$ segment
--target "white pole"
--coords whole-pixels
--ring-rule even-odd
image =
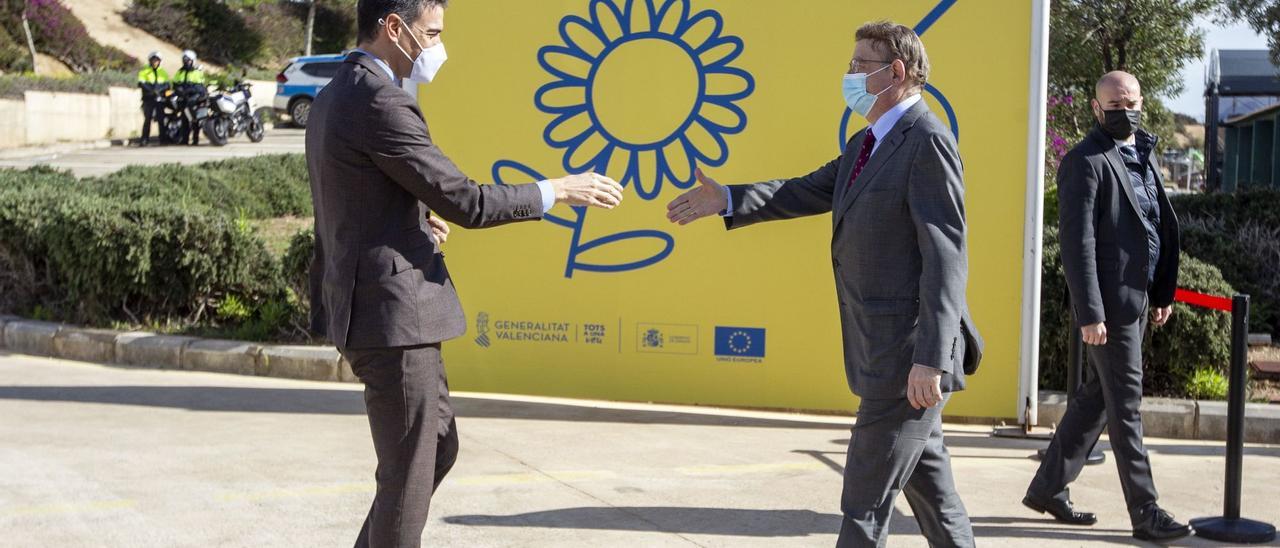
[[[1045,169],[1046,102],[1047,98],[1049,22],[1049,0],[1032,0],[1032,35],[1030,67],[1029,119],[1027,141],[1027,186],[1024,225],[1024,250],[1020,362],[1019,421],[1027,431],[1038,422],[1038,351],[1039,347],[1043,202]]]
[[[316,0],[310,0],[309,5],[306,27],[306,31],[305,56],[312,56],[312,50],[314,23],[316,11]]]
[[[32,61],[32,73],[37,75],[39,74],[38,65],[37,52],[35,48],[32,35],[26,14],[26,8],[24,7],[21,18],[21,20],[30,54]]]

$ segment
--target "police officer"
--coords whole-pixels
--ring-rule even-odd
[[[154,120],[160,129],[160,135],[164,135],[165,130],[163,101],[164,91],[168,89],[170,80],[169,74],[161,66],[161,54],[157,51],[153,51],[148,55],[149,65],[138,73],[138,85],[142,93],[142,107],[144,118],[144,124],[141,135],[140,146],[148,146],[150,142],[151,125]]]
[[[207,93],[205,74],[196,66],[197,58],[196,53],[191,50],[185,50],[182,55],[182,68],[175,73],[173,80],[175,92],[182,94],[188,109],[191,122],[189,133],[191,146],[198,145],[200,129],[197,125],[194,115],[189,106],[190,102],[204,97]]]

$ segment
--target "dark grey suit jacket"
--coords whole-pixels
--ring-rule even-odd
[[[1159,184],[1158,201],[1161,211],[1161,249],[1158,265],[1150,265],[1147,236],[1134,190],[1115,141],[1096,127],[1062,159],[1058,174],[1059,220],[1062,262],[1078,327],[1106,322],[1124,325],[1136,321],[1148,307],[1164,307],[1172,304],[1177,285],[1180,246],[1178,221],[1164,190],[1160,172],[1152,157],[1149,167],[1154,170]],[[1137,136],[1154,146],[1155,138],[1143,131]],[[1155,267],[1154,283],[1148,289],[1148,271]]]
[[[969,315],[966,297],[967,261],[962,165],[952,134],[921,101],[908,110],[883,140],[848,192],[847,184],[865,136],[865,129],[848,141],[843,155],[808,175],[794,179],[730,186],[734,209],[725,222],[730,230],[762,222],[833,212],[832,260],[842,325],[845,366],[850,389],[861,398],[905,398],[906,379],[914,363],[943,370],[943,391],[961,391],[965,383],[964,362],[978,363],[983,343]]]
[[[306,153],[315,213],[316,248],[311,271],[312,323],[314,331],[326,333],[339,349],[411,346],[436,343],[463,335],[467,324],[442,254],[425,221],[431,211],[448,221],[466,228],[490,227],[509,222],[541,219],[542,197],[536,185],[501,186],[477,184],[462,173],[433,143],[417,102],[367,55],[353,52],[314,102],[306,132]]]

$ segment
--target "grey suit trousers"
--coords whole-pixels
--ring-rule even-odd
[[[916,410],[906,399],[862,399],[848,450],[841,507],[844,518],[837,544],[838,548],[885,546],[889,535],[888,526],[898,492],[904,492],[921,529],[932,547],[973,547],[974,543],[971,525],[965,508],[955,488],[948,452],[944,444],[941,418],[946,402],[931,409]]]
[[[376,477],[377,487],[374,501],[355,544],[355,548],[415,548],[420,546],[432,495],[454,464],[458,453],[458,440],[439,343],[425,346],[345,351],[354,372],[365,386],[365,400],[377,461]]]
[[[1068,485],[1079,476],[1092,449],[1099,439],[1104,427],[1108,429],[1111,448],[1120,476],[1121,484],[1132,523],[1136,525],[1141,522],[1145,511],[1158,500],[1147,452],[1144,447],[1142,421],[1139,409],[1142,398],[1142,343],[1148,316],[1143,310],[1137,320],[1126,324],[1107,323],[1107,344],[1100,346],[1087,345],[1087,356],[1094,373],[1074,395],[1028,491],[1032,496],[1069,500]]]

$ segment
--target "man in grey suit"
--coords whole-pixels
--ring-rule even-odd
[[[942,411],[951,392],[962,390],[981,353],[981,342],[969,316],[965,294],[967,279],[966,222],[964,217],[962,166],[952,134],[927,108],[920,95],[929,73],[928,59],[918,35],[905,26],[880,21],[858,29],[855,52],[842,86],[847,104],[871,124],[848,142],[841,156],[804,177],[724,187],[697,171],[701,185],[670,202],[668,219],[683,224],[720,213],[729,230],[763,222],[832,213],[832,260],[842,325],[845,368],[849,386],[861,400],[848,452],[842,507],[844,517],[837,546],[884,546],[888,536],[888,523],[898,491],[904,491],[925,536],[933,546],[972,546],[974,542],[967,513],[955,488],[941,424]]]
[[[1150,308],[1152,325],[1161,326],[1171,317],[1179,263],[1179,231],[1177,218],[1166,195],[1155,160],[1156,137],[1141,129],[1142,98],[1138,79],[1124,72],[1111,72],[1096,84],[1096,99],[1090,104],[1098,124],[1061,161],[1058,178],[1061,255],[1072,304],[1074,323],[1082,332],[1093,374],[1074,395],[1023,501],[1032,510],[1053,515],[1060,522],[1088,526],[1096,522],[1094,514],[1074,511],[1067,486],[1078,477],[1103,428],[1107,427],[1135,537],[1144,540],[1171,540],[1188,535],[1191,529],[1160,508],[1144,444],[1140,405],[1143,391],[1142,343]]]
[[[445,60],[442,35],[446,0],[359,0],[358,9],[359,45],[315,100],[306,132],[306,153],[314,204],[316,243],[311,282],[314,330],[328,334],[365,386],[365,399],[377,460],[377,492],[355,546],[419,547],[432,494],[454,463],[459,448],[439,343],[462,335],[467,324],[439,245],[447,234],[447,225],[429,217],[431,212],[466,228],[485,228],[518,221],[537,220],[556,203],[612,208],[622,200],[622,187],[606,177],[590,173],[518,186],[479,185],[464,175],[433,142],[419,107],[401,82],[429,83]]]

